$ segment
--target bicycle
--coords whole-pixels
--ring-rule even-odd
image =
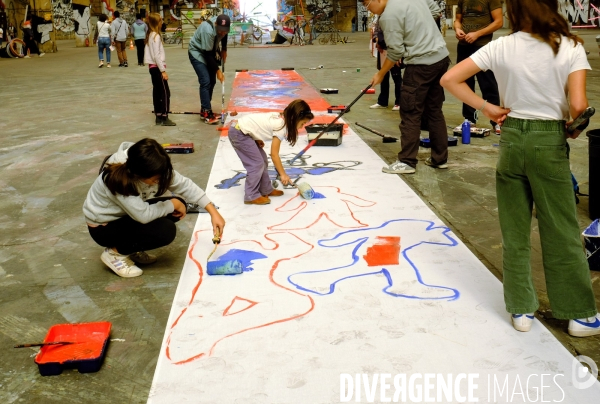
[[[181,27],[178,27],[171,35],[167,36],[166,32],[163,39],[165,44],[181,44],[183,40],[183,32]]]

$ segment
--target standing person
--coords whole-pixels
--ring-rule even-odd
[[[167,117],[170,109],[170,91],[168,83],[168,75],[166,71],[165,53],[160,29],[162,22],[162,17],[157,13],[151,13],[148,17],[149,29],[145,38],[144,62],[148,63],[153,87],[153,102],[156,125],[167,126],[176,126],[176,123],[172,121]]]
[[[120,18],[120,14],[119,11],[115,11],[113,14],[115,18],[111,24],[112,43],[116,48],[117,54],[119,61],[119,67],[128,67],[128,64],[126,50],[127,45],[126,43],[129,33],[129,27],[127,22]]]
[[[365,33],[367,30],[367,25],[368,19],[367,14],[364,14],[362,18],[362,29]],[[367,10],[368,12],[368,8],[367,6]]]
[[[201,119],[208,124],[217,124],[220,119],[212,112],[211,101],[216,79],[223,82],[224,76],[222,72],[219,68],[220,60],[226,60],[226,51],[223,47],[222,40],[228,34],[230,27],[230,18],[226,15],[219,15],[214,24],[209,20],[203,21],[198,27],[189,43],[188,56],[198,78],[199,84],[199,91],[201,107]]]
[[[122,143],[117,152],[108,159],[106,166],[90,188],[83,206],[83,211],[91,237],[96,243],[105,248],[101,255],[101,260],[120,277],[134,277],[142,275],[142,270],[134,264],[150,264],[156,261],[156,257],[145,252],[170,244],[176,236],[176,222],[184,218],[186,214],[186,202],[196,203],[210,214],[214,234],[222,234],[225,222],[204,191],[189,179],[183,176],[173,169],[170,158],[161,145],[154,140],[145,138],[136,143],[128,142]]]
[[[106,63],[107,68],[110,68],[111,54],[110,45],[111,47],[111,39],[110,35],[111,25],[107,21],[108,17],[104,14],[99,16],[99,20],[97,23],[94,41],[98,46],[99,66],[97,67],[102,68],[104,65],[104,51],[106,51]]]
[[[426,108],[429,115],[429,131],[431,147],[431,156],[424,163],[435,168],[446,169],[448,156],[447,143],[448,139],[445,119],[442,110],[444,99],[444,92],[439,81],[448,68],[450,62],[448,49],[432,17],[432,12],[427,2],[418,1],[363,0],[368,10],[375,14],[379,14],[379,25],[383,32],[387,48],[387,56],[379,72],[373,77],[371,84],[376,85],[382,82],[384,76],[401,58],[406,66],[404,74],[400,100],[400,112],[401,150],[398,154],[398,160],[382,169],[383,173],[410,174],[416,172],[417,158],[420,140],[420,126],[423,113]]]
[[[264,150],[265,142],[272,141],[270,151],[271,158],[282,182],[285,186],[291,182],[283,167],[279,154],[280,146],[283,141],[288,141],[292,146],[296,143],[298,130],[310,122],[314,117],[309,106],[305,101],[298,99],[291,102],[282,113],[273,112],[249,114],[240,118],[235,125],[231,125],[228,132],[228,136],[246,171],[246,175],[244,199],[245,204],[265,205],[270,203],[269,197],[283,196],[283,191],[274,189],[268,174],[268,159]]]
[[[469,57],[493,39],[493,33],[503,26],[502,0],[482,0],[472,1],[458,0],[456,19],[454,23],[455,35],[459,41],[457,47],[457,64]],[[494,74],[491,70],[477,72],[476,76],[483,98],[496,105],[500,103],[498,87]],[[475,109],[467,104],[463,103],[462,113],[464,118],[475,124],[476,120],[474,115]],[[475,90],[475,76],[468,78],[467,83],[471,89]],[[500,127],[495,121],[489,121],[497,134],[500,134]]]
[[[389,92],[390,87],[389,80],[391,74],[394,83],[394,105],[391,111],[399,111],[399,105],[401,94],[402,79],[401,70],[402,62],[398,61],[384,76],[380,85],[380,91],[377,102],[376,104],[370,106],[371,109],[387,108],[389,101]],[[377,70],[381,69],[382,60],[386,60],[387,56],[387,48],[383,34],[378,21],[376,22],[375,27],[376,36],[374,39],[378,51],[377,54]]]
[[[137,12],[136,17],[136,21],[132,24],[131,29],[131,34],[134,38],[137,54],[138,66],[144,66],[144,56],[145,42],[147,34],[148,28],[146,24],[141,19],[141,14]]]
[[[567,137],[576,138],[589,121],[570,134],[565,131],[570,117],[578,117],[588,106],[586,91],[586,74],[590,67],[580,38],[570,33],[568,23],[558,11],[558,0],[506,0],[507,12],[512,29],[511,35],[492,41],[448,72],[442,79],[442,85],[458,98],[496,122],[503,123],[499,157],[496,170],[496,186],[498,209],[503,245],[503,281],[506,309],[511,315],[514,328],[520,331],[529,331],[532,325],[533,316],[539,305],[533,282],[530,264],[530,231],[533,203],[536,208],[542,248],[543,264],[549,300],[554,318],[569,319],[568,332],[571,336],[581,337],[600,334],[600,319],[598,315],[587,262],[582,246],[569,165]],[[481,70],[492,70],[496,73],[503,107],[494,104],[475,94],[466,81]]]
[[[4,37],[4,32],[2,27],[0,25],[0,47],[1,49]]]
[[[23,31],[23,39],[25,46],[23,51],[26,58],[30,58],[29,54],[33,53],[37,53],[39,57],[43,57],[46,53],[41,52],[38,47],[34,37],[33,31],[31,27],[31,22],[32,21],[28,20],[23,23],[22,27]]]
[[[354,15],[351,20],[352,28],[352,32],[353,34],[356,30],[356,26],[357,20],[356,15]]]

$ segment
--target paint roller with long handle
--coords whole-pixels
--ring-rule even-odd
[[[27,344],[15,345],[14,348],[38,347],[56,345],[66,345],[73,344],[76,342],[57,341],[56,342],[52,342],[34,343]]]
[[[222,104],[221,121],[222,126],[225,122],[225,82],[224,73],[225,61],[221,58],[222,66],[223,79],[222,86]]]
[[[289,165],[292,165],[294,161],[301,157],[305,152],[317,142],[319,138],[323,135],[349,110],[351,106],[355,104],[362,96],[364,94],[373,86],[370,83],[352,102],[341,111],[336,118],[315,137],[307,146],[288,162]]]

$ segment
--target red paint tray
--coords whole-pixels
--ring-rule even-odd
[[[73,342],[72,344],[43,346],[34,361],[38,364],[39,371],[42,376],[60,375],[65,368],[77,368],[80,373],[86,373],[97,372],[100,368],[104,359],[109,339],[111,322],[96,322],[92,323],[83,323],[55,325],[50,328],[43,342]]]

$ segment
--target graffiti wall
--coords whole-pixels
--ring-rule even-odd
[[[600,27],[600,0],[559,0],[559,7],[561,12],[573,26],[581,26]]]
[[[73,35],[75,28],[73,17],[73,9],[72,0],[52,0],[52,8],[54,24],[54,28],[57,35],[57,39],[68,39],[73,38]]]
[[[72,4],[73,11],[71,16],[74,26],[74,34],[76,42],[76,46],[86,46],[86,39],[88,39],[87,47],[93,38],[92,23],[90,19],[91,15],[91,10],[90,6],[77,4]]]

